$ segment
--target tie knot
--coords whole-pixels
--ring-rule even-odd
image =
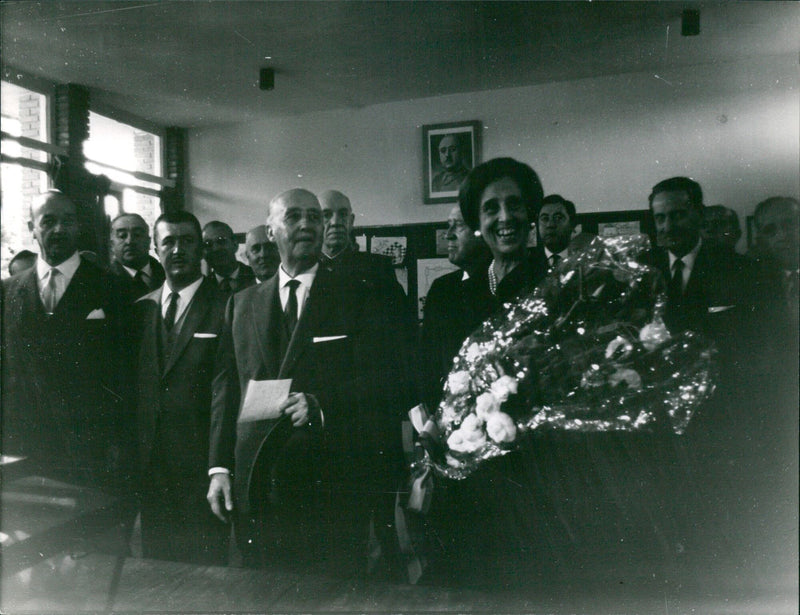
[[[300,283],[300,281],[296,279],[290,279],[286,284],[290,291],[294,291],[299,287]]]
[[[684,267],[684,263],[681,258],[677,258],[673,264],[673,271],[676,272],[680,272],[682,271]]]

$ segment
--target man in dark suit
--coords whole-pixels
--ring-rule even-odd
[[[233,232],[230,226],[220,221],[211,221],[204,226],[202,232],[204,251],[204,257],[210,270],[209,275],[218,285],[223,292],[230,294],[237,292],[256,283],[255,275],[252,269],[236,259],[237,245]]]
[[[388,285],[395,285],[402,291],[393,272],[391,261],[388,257],[369,253],[362,253],[356,250],[351,239],[355,217],[348,197],[338,190],[326,190],[319,195],[319,201],[322,208],[324,223],[322,253],[324,262],[329,262],[335,269],[348,270],[357,274],[371,276],[382,281]]]
[[[267,230],[266,225],[261,224],[249,230],[246,235],[245,246],[245,252],[248,262],[254,273],[259,283],[267,280],[275,274],[280,263],[280,256],[274,243],[270,242],[267,236]]]
[[[226,519],[236,503],[237,537],[247,563],[255,565],[278,562],[304,570],[321,568],[345,574],[361,569],[366,561],[367,531],[371,514],[380,507],[382,495],[394,489],[402,462],[399,433],[402,413],[410,407],[413,395],[398,348],[397,324],[388,313],[385,296],[374,282],[335,270],[320,261],[323,227],[322,212],[317,198],[307,190],[295,189],[278,195],[271,201],[267,223],[270,240],[276,243],[282,258],[278,273],[266,282],[235,295],[229,301],[212,406],[209,503],[217,516]],[[277,400],[280,418],[237,422],[239,412],[250,382],[291,378],[291,394]],[[385,526],[386,518],[375,518],[376,528]]]
[[[484,241],[473,233],[465,223],[459,207],[455,205],[448,216],[447,240],[449,261],[460,269],[434,279],[425,300],[423,323],[420,332],[421,367],[423,372],[420,377],[420,382],[423,387],[422,396],[431,412],[435,412],[442,393],[443,381],[451,369],[453,359],[463,342],[481,323],[489,314],[477,304],[478,292],[472,287],[471,282],[479,271],[486,270],[491,260],[491,254]]]
[[[111,222],[110,242],[113,258],[109,271],[118,278],[123,286],[130,288],[131,302],[163,285],[165,277],[164,270],[157,260],[149,255],[150,234],[145,220],[138,214],[122,213]]]
[[[54,191],[44,194],[32,205],[29,226],[40,248],[40,257],[35,267],[2,282],[3,325],[2,364],[3,454],[26,456],[39,473],[80,484],[111,488],[119,487],[125,477],[120,463],[130,390],[124,353],[130,348],[129,327],[122,291],[112,277],[80,256],[77,250],[78,222],[76,206],[65,194]]]
[[[729,250],[708,244],[701,239],[703,216],[703,195],[699,183],[685,177],[675,177],[659,182],[651,191],[649,202],[655,226],[657,247],[653,253],[653,264],[663,272],[667,288],[665,323],[672,334],[688,330],[702,334],[716,345],[719,372],[713,397],[696,411],[681,442],[693,458],[696,475],[703,483],[683,486],[696,509],[694,522],[701,531],[702,544],[695,552],[724,553],[726,557],[755,548],[755,525],[766,510],[774,494],[765,499],[764,484],[774,484],[768,477],[775,468],[767,469],[763,460],[776,458],[769,450],[785,425],[785,410],[769,402],[777,374],[770,373],[770,354],[775,343],[774,324],[778,321],[769,302],[775,291],[770,289],[771,279],[761,276],[754,262]],[[777,527],[785,521],[772,516],[771,524]],[[796,417],[797,407],[788,410]]]
[[[577,222],[576,211],[574,203],[557,194],[552,194],[543,198],[542,205],[537,213],[537,228],[539,240],[539,244],[532,254],[535,270],[540,272],[550,270],[570,255],[570,241]]]
[[[192,214],[180,211],[161,215],[154,225],[155,247],[166,273],[164,286],[141,298],[135,305],[141,339],[137,375],[137,428],[140,467],[143,471],[141,495],[142,548],[145,557],[181,561],[206,565],[223,565],[226,559],[229,529],[212,515],[205,504],[210,415],[214,361],[223,324],[226,296],[210,278],[203,277],[201,271],[202,242],[199,222]]]

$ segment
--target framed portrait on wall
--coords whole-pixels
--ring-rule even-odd
[[[481,130],[481,121],[470,121],[428,125],[422,126],[424,167],[423,172],[424,184],[423,188],[424,202],[428,204],[448,203],[457,201],[459,186],[470,170],[480,162]]]

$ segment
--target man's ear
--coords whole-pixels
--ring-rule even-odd
[[[275,243],[274,231],[273,230],[272,225],[268,224],[266,226],[266,230],[267,238],[271,243]]]
[[[34,227],[33,222],[32,220],[28,220],[27,225],[30,232],[33,233]]]

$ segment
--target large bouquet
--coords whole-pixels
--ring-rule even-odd
[[[487,321],[463,343],[447,381],[442,402],[423,434],[426,453],[420,464],[450,478],[465,478],[484,460],[511,452],[528,432],[545,429],[588,431],[626,431],[666,429],[681,434],[688,424],[695,409],[713,390],[714,368],[712,345],[691,331],[672,337],[663,323],[664,286],[658,271],[640,262],[650,243],[645,236],[594,238],[584,250],[566,259],[530,294]]]

